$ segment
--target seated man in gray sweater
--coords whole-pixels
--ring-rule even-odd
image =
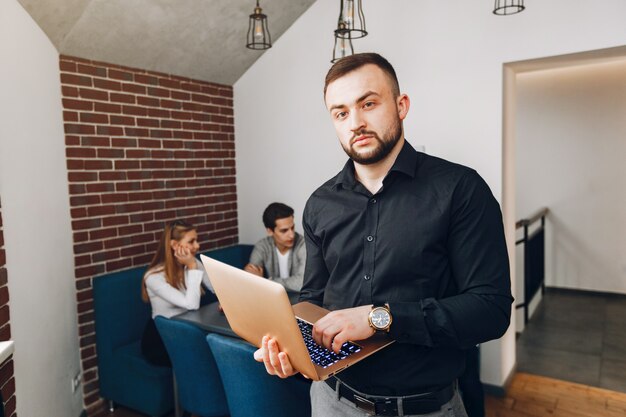
[[[282,203],[272,203],[265,210],[263,214],[263,222],[266,228],[268,236],[256,243],[251,254],[249,263],[243,268],[248,272],[281,283],[288,291],[299,292],[302,286],[306,257],[305,246],[303,236],[295,232],[294,219],[294,209]]]

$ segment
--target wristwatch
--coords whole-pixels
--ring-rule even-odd
[[[392,316],[388,307],[386,304],[374,304],[369,314],[368,319],[369,324],[375,331],[379,331],[388,332],[392,322]]]

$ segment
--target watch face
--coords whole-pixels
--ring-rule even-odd
[[[388,327],[390,323],[390,315],[386,310],[381,308],[382,309],[374,309],[371,313],[371,321],[373,326],[379,329],[384,329]]]

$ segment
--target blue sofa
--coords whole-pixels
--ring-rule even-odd
[[[153,417],[162,417],[174,409],[173,390],[172,368],[154,366],[145,360],[141,353],[140,344],[145,325],[150,317],[150,305],[141,300],[141,281],[146,268],[145,266],[95,277],[93,281],[94,308],[100,396],[111,402],[139,411]],[[205,252],[208,256],[237,267],[241,268],[248,262],[253,246],[242,244]],[[203,304],[215,300],[214,295],[208,292],[202,299]]]

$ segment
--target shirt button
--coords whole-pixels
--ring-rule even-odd
[[[371,236],[367,236],[367,238],[366,238],[368,242],[372,242],[374,239],[374,237],[370,235]]]
[[[373,204],[377,202],[376,198],[373,198],[369,201]]]
[[[369,281],[371,277],[369,276],[371,275],[366,275],[368,274],[364,275],[364,279],[367,281],[368,279]]]

